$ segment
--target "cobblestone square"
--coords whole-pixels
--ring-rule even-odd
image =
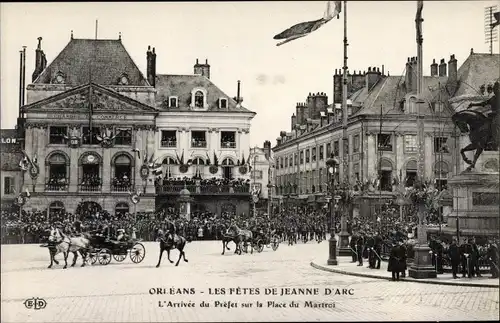
[[[409,282],[391,282],[383,280],[350,276],[320,271],[310,266],[311,261],[326,258],[328,254],[327,242],[300,244],[290,247],[282,244],[275,253],[268,247],[261,253],[234,255],[232,250],[222,257],[221,242],[191,242],[186,249],[188,263],[182,262],[177,268],[164,258],[160,268],[155,268],[159,246],[155,243],[145,243],[147,253],[143,263],[135,264],[128,259],[121,263],[113,261],[107,266],[97,265],[62,269],[62,264],[48,270],[48,251],[36,245],[12,245],[2,246],[2,311],[1,322],[58,322],[205,321],[287,321],[298,320],[337,321],[424,320],[499,320],[499,300],[498,289],[477,287],[432,285]],[[318,295],[281,295],[281,288],[318,288]],[[48,303],[43,310],[28,309],[24,304],[25,300],[34,297],[42,298]],[[184,291],[179,289],[193,289],[195,294],[158,295],[157,288],[168,293]],[[352,290],[352,295],[325,295],[325,289],[334,290]],[[265,295],[266,289],[276,288],[277,295]],[[321,307],[305,307],[307,301],[309,305],[326,303]],[[175,260],[179,253],[173,250],[171,258]],[[200,307],[201,302],[209,303],[210,307]],[[249,295],[252,290],[254,294],[258,288],[260,295]],[[297,303],[299,307],[290,307],[291,302]],[[195,307],[185,307],[193,303]]]

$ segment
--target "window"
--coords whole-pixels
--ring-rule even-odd
[[[294,154],[293,154],[289,156],[289,165],[287,166],[292,167],[293,166],[293,162]]]
[[[132,162],[130,157],[124,154],[122,154],[114,158],[113,166],[114,176],[112,179],[111,187],[113,192],[126,192],[131,190],[132,184],[132,178]]]
[[[359,153],[360,147],[360,137],[359,135],[355,135],[353,138],[353,153]]]
[[[204,106],[204,95],[202,91],[196,91],[194,97],[194,106],[197,108],[203,108]]]
[[[130,146],[132,143],[132,129],[130,128],[116,128],[116,136],[114,140],[115,140],[115,145],[119,145]]]
[[[305,154],[306,158],[306,163],[309,163],[310,161],[310,149],[306,149],[306,156]]]
[[[205,162],[202,158],[198,157],[194,159],[192,163],[194,166],[194,178],[196,178],[200,179],[203,177],[204,173],[204,168]]]
[[[405,152],[410,153],[417,152],[417,136],[415,135],[405,135],[404,138],[404,142]]]
[[[298,164],[298,154],[296,153],[294,153],[294,165],[297,166]]]
[[[300,154],[300,164],[302,165],[304,162],[304,151],[301,151]]]
[[[236,148],[236,135],[234,131],[221,131],[221,148]]]
[[[191,134],[191,147],[194,148],[204,148],[207,146],[206,137],[206,132],[204,131],[192,131]]]
[[[391,135],[389,134],[379,134],[377,135],[378,149],[381,151],[392,151],[392,144]]]
[[[312,154],[311,152],[312,158],[313,163],[315,160],[316,162],[316,147],[313,147],[312,150]]]
[[[434,140],[434,152],[437,153],[449,153],[449,149],[447,143],[448,138],[444,137],[435,137]]]
[[[406,113],[411,114],[417,113],[416,112],[416,98],[414,97],[410,97],[407,101]]]
[[[417,165],[416,161],[412,160],[409,160],[406,166],[406,174],[405,181],[406,187],[410,187],[413,186],[417,176]]]
[[[15,186],[14,179],[15,178],[6,176],[5,178],[4,176],[4,194],[7,195],[14,194],[15,192]]]
[[[164,179],[168,179],[173,177],[172,172],[174,165],[176,165],[177,164],[175,160],[174,159],[170,157],[166,157],[162,162],[163,167]]]
[[[219,99],[219,108],[222,109],[227,109],[228,107],[228,103],[227,99],[223,98],[220,98],[222,99]]]
[[[448,164],[444,162],[441,161],[436,163],[434,167],[435,179],[435,187],[440,191],[447,188],[447,181],[449,170]]]
[[[337,139],[337,141],[334,141],[334,145],[333,152],[334,156],[339,156],[340,147],[340,143]]]
[[[319,146],[319,160],[323,160],[324,158],[324,145],[320,145],[322,146]]]
[[[97,137],[100,133],[100,129],[97,127],[92,127],[91,132],[89,127],[83,127],[83,144],[90,145],[95,145],[99,144],[99,139],[98,141]]]
[[[162,130],[161,133],[161,147],[176,147],[177,142],[176,141],[176,131],[170,130]]]
[[[170,96],[169,99],[169,107],[172,108],[177,108],[178,106],[178,98],[175,96]]]
[[[64,144],[66,141],[65,137],[67,137],[68,133],[67,134],[68,130],[67,127],[55,126],[51,126],[49,132],[50,133],[49,138],[49,143],[52,144]]]
[[[330,158],[330,156],[332,152],[331,147],[331,143],[327,143],[326,148],[326,152],[327,158]]]
[[[66,155],[60,152],[54,152],[48,158],[46,167],[48,168],[46,173],[48,179],[46,182],[46,191],[63,191],[67,190],[68,186],[69,176],[69,158],[66,157]]]
[[[79,160],[79,165],[81,166],[81,170],[79,172],[79,185],[80,191],[100,191],[102,183],[101,177],[102,163],[102,158],[95,153],[83,153]]]
[[[285,168],[288,167],[288,157],[285,157],[285,162],[284,166]]]
[[[229,159],[230,158],[225,158],[222,163],[223,173],[223,177],[226,179],[232,179],[233,177],[233,170],[234,164],[233,160]]]

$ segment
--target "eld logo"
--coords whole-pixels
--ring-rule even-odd
[[[24,301],[24,304],[27,309],[31,309],[38,310],[43,309],[46,307],[47,303],[44,299],[40,298],[31,298]]]

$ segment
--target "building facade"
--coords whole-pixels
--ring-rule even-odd
[[[256,207],[267,211],[269,203],[272,203],[274,191],[269,185],[272,184],[272,180],[275,169],[275,164],[272,156],[271,143],[270,141],[265,141],[262,148],[260,147],[254,147],[250,149],[250,154],[248,162],[251,166],[250,172],[251,180],[251,188],[253,195],[257,197]]]
[[[197,59],[192,74],[181,75],[157,74],[153,62],[148,60],[148,78],[155,80],[153,84],[157,92],[155,102],[159,113],[156,119],[157,131],[155,138],[155,153],[161,166],[161,179],[157,181],[157,207],[178,207],[178,196],[180,191],[185,188],[189,191],[191,200],[191,211],[197,212],[209,211],[216,214],[223,212],[244,213],[248,214],[250,198],[250,182],[249,165],[245,160],[249,155],[250,126],[255,113],[243,107],[240,93],[240,85],[238,81],[238,95],[232,98],[216,86],[210,79],[210,66],[207,61],[201,65]]]
[[[22,159],[22,152],[21,141],[17,138],[19,138],[17,129],[2,129],[0,132],[0,170],[1,180],[0,199],[2,207],[2,210],[12,209],[16,209],[15,201],[16,199],[22,191],[22,172],[19,164]]]
[[[375,214],[379,205],[395,198],[400,181],[406,186],[412,185],[417,173],[417,141],[416,58],[408,58],[404,76],[391,76],[374,67],[365,72],[356,72],[348,75],[348,144],[343,148],[342,131],[342,74],[336,72],[334,76],[334,103],[329,105],[327,96],[323,93],[309,94],[305,103],[298,103],[291,119],[291,131],[281,131],[273,150],[276,163],[275,183],[278,197],[285,200],[291,197],[306,202],[324,201],[328,180],[328,176],[325,164],[331,153],[342,161],[346,155],[349,167],[345,170],[341,161],[339,168],[339,179],[344,178],[344,172],[348,172],[349,183],[356,192],[354,215],[361,214],[365,216]],[[499,79],[499,55],[477,54],[472,52],[459,69],[453,54],[447,65],[443,58],[440,64],[433,62],[429,76],[424,76],[424,87],[423,94],[425,108],[423,114],[425,127],[424,178],[435,183],[440,188],[445,188],[447,180],[450,176],[465,169],[459,150],[468,144],[468,135],[459,133],[451,121],[451,115],[462,106],[468,107],[468,100],[457,102],[457,97],[465,97],[473,88],[482,91],[484,99],[491,95],[491,85]],[[498,168],[498,152],[488,148],[479,159],[477,168]]]

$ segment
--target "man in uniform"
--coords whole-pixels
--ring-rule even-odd
[[[357,254],[358,266],[363,266],[363,256],[364,238],[364,233],[362,232],[360,232],[356,244],[356,250]]]
[[[382,238],[378,232],[377,232],[374,239],[374,246],[375,258],[374,265],[375,269],[380,269],[381,260],[380,257],[382,250]]]
[[[488,249],[488,258],[490,266],[491,278],[497,278],[499,277],[498,258],[498,249],[497,245],[495,242],[491,243]]]
[[[458,247],[456,239],[453,239],[452,243],[451,244],[448,249],[448,254],[450,258],[452,269],[453,278],[457,280],[458,267],[460,263],[460,260],[461,256],[459,247]]]
[[[351,237],[350,244],[348,245],[350,245],[352,260],[351,262],[353,263],[356,262],[357,258],[356,249],[356,245],[358,237],[356,233],[354,233]]]
[[[477,277],[481,277],[479,262],[480,254],[479,249],[474,239],[471,240],[472,252],[474,261],[472,265],[473,265],[473,270]]]
[[[371,232],[368,232],[366,240],[366,247],[368,251],[368,264],[369,262],[368,268],[374,269],[374,256],[375,258],[374,251],[374,240],[373,236]]]

